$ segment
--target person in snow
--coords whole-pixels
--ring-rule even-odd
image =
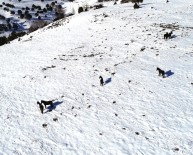
[[[103,86],[104,84],[104,82],[102,76],[99,76],[100,81],[100,85]]]
[[[43,114],[44,107],[43,106],[40,102],[37,102],[37,103],[39,106],[41,113]]]

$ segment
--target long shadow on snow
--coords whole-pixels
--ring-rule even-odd
[[[144,3],[146,4],[141,4],[142,6],[147,5],[154,4],[152,3]]]
[[[50,112],[55,109],[56,109],[57,106],[63,103],[63,101],[56,101],[58,102],[54,102],[52,106],[48,106],[47,108],[48,110],[44,113]]]
[[[111,76],[110,78],[109,78],[105,81],[105,85],[111,82],[112,80]]]
[[[169,71],[165,72],[165,78],[170,76],[174,74],[174,71],[173,73],[170,69]]]
[[[176,35],[172,35],[171,38],[172,39],[178,37]]]

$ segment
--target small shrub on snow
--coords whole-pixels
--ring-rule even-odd
[[[62,9],[62,5],[58,5],[57,7],[58,9]]]
[[[37,18],[39,15],[38,11],[37,13],[34,14]]]
[[[40,10],[41,10],[41,6],[37,6],[37,9]]]
[[[29,11],[26,10],[24,13],[25,15],[29,14]]]
[[[32,15],[31,14],[27,14],[26,17],[26,19],[31,20],[32,19]]]
[[[20,18],[23,19],[24,18],[24,14],[20,14]]]
[[[51,5],[47,10],[49,11],[53,11],[53,9]]]
[[[32,4],[32,8],[36,9],[36,5]]]
[[[46,4],[46,8],[49,8],[49,4]]]
[[[19,10],[17,11],[18,15],[22,14],[22,12],[23,11]]]
[[[7,11],[8,12],[9,12],[9,8],[5,7],[4,8],[3,10]]]
[[[47,12],[47,9],[45,8],[44,7],[43,12]]]
[[[14,15],[15,13],[15,11],[11,11],[10,14]]]
[[[52,1],[51,6],[55,6],[55,2],[53,2]]]
[[[28,7],[24,8],[27,10],[30,10],[30,8]]]
[[[4,5],[10,8],[15,8],[15,6],[11,4],[7,3]]]

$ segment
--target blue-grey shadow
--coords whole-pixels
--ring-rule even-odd
[[[105,81],[105,85],[111,82],[112,80],[111,76],[110,78],[109,78]]]
[[[44,113],[50,112],[55,109],[56,109],[57,106],[63,103],[63,101],[57,101],[52,103],[54,104],[51,106],[51,105],[46,108],[48,110]]]
[[[172,35],[171,38],[172,39],[178,37],[176,35]]]
[[[144,3],[146,4],[141,4],[142,6],[147,5],[154,4],[152,3]]]
[[[165,77],[168,77],[173,75],[175,73],[170,70],[166,72],[165,73]]]

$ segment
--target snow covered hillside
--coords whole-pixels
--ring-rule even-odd
[[[37,1],[33,0],[12,0],[8,1],[0,0],[0,37],[3,36],[8,36],[13,32],[28,32],[28,29],[31,33],[34,28],[44,27],[41,25],[46,25],[50,23],[59,19],[64,18],[64,16],[68,16],[70,14],[76,14],[78,11],[79,7],[86,7],[88,8],[98,1],[96,0],[88,0],[90,1],[82,0],[78,0],[69,2],[68,0],[58,0],[54,1],[50,0],[41,0]]]
[[[113,5],[113,2],[108,3],[108,7],[83,13],[58,21],[32,33],[10,43],[0,47],[0,99],[1,103],[0,110],[1,115],[0,122],[0,155],[27,155],[31,154],[38,155],[174,155],[192,155],[193,149],[193,78],[192,74],[193,58],[193,3],[190,1],[172,0],[168,3],[162,0],[144,0],[140,9],[134,10],[132,3]],[[54,108],[47,106],[42,115],[37,104],[39,100],[54,100]],[[166,78],[158,77],[157,66],[166,72]],[[162,39],[165,33],[173,30],[172,38],[166,40]],[[105,86],[100,86],[99,76],[104,77]]]

